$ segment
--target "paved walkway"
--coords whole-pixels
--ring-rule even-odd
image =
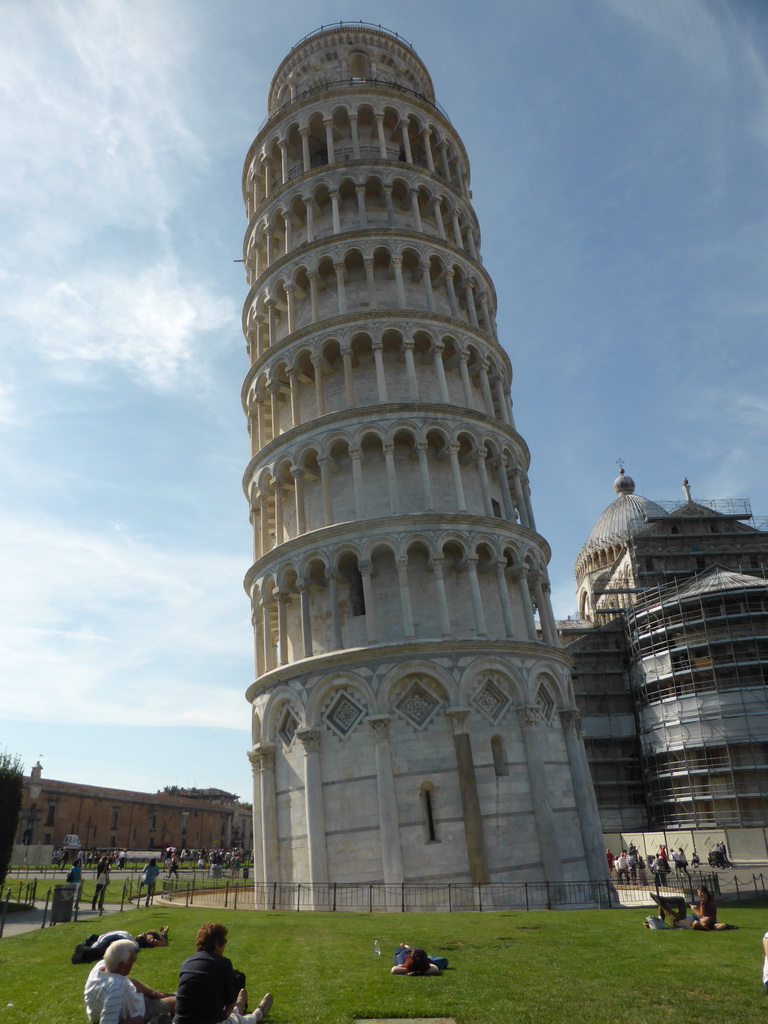
[[[3,932],[3,939],[41,928],[43,922],[45,901],[38,901],[32,910],[6,914]],[[98,929],[97,925],[101,917],[113,914],[120,911],[120,904],[105,904],[103,914],[81,906],[78,911],[78,923],[90,928],[91,932]],[[45,927],[49,927],[51,909],[49,904]],[[103,931],[110,930],[103,927]],[[114,927],[120,927],[116,923]]]

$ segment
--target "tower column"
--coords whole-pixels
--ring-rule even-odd
[[[412,339],[404,339],[403,344],[403,351],[405,362],[411,401],[418,401],[418,386],[415,368],[414,357],[414,343]]]
[[[282,486],[278,478],[273,478],[271,485],[274,494],[275,516],[275,545],[283,544],[283,515]]]
[[[268,524],[268,495],[261,491],[258,496],[259,510],[260,548],[260,554],[265,555],[268,551],[270,547],[269,543]]]
[[[358,128],[358,117],[357,113],[350,113],[349,117],[353,146],[353,155],[355,159],[360,159],[359,133]]]
[[[454,271],[450,269],[445,272],[446,291],[448,298],[451,315],[455,318],[459,318],[458,305],[454,285]]]
[[[471,383],[468,371],[468,365],[469,355],[465,352],[461,352],[459,356],[459,366],[465,404],[468,408],[472,408],[472,394]]]
[[[517,577],[518,585],[521,595],[523,609],[528,637],[529,640],[536,641],[537,637],[530,593],[528,585],[527,572],[525,567],[518,568]]]
[[[478,559],[474,557],[470,557],[466,559],[467,571],[469,581],[471,598],[477,636],[486,636],[487,632],[481,595],[477,573],[477,567]]]
[[[411,604],[408,577],[408,561],[407,557],[397,558],[398,579],[403,620],[404,633],[406,640],[414,639],[415,634]]]
[[[394,444],[384,444],[383,451],[386,467],[389,495],[390,513],[394,515],[399,514],[399,496],[394,458]]]
[[[455,751],[464,823],[465,835],[470,876],[472,883],[478,885],[488,883],[489,879],[484,837],[483,823],[470,739],[467,723],[470,713],[469,709],[459,708],[448,708],[446,713],[453,726]]]
[[[541,584],[540,574],[537,572],[530,575],[533,584],[534,596],[538,608],[542,635],[544,642],[557,646],[557,637],[552,635],[551,624],[547,613],[547,609],[544,595]]]
[[[431,560],[435,589],[436,598],[440,620],[441,636],[446,637],[451,636],[451,629],[450,618],[443,574],[443,557],[433,557]]]
[[[492,516],[494,515],[486,467],[487,452],[485,448],[476,449],[474,453],[482,494],[484,511],[487,516]]]
[[[312,657],[313,653],[312,636],[312,629],[309,598],[309,585],[304,581],[297,582],[297,589],[300,596],[301,619],[303,651],[304,657]]]
[[[412,152],[410,144],[408,120],[406,119],[400,122],[401,135],[405,159],[408,164],[412,164],[413,162]]]
[[[251,765],[252,775],[252,784],[253,806],[252,816],[253,850],[253,869],[254,879],[257,883],[265,881],[264,869],[261,794],[260,769],[260,757],[258,748],[254,748],[248,751],[248,757]]]
[[[499,560],[495,565],[500,602],[505,629],[505,635],[510,638],[515,638],[514,624],[511,605],[505,571],[507,565],[503,560]]]
[[[264,648],[265,672],[275,668],[277,663],[276,654],[276,649],[272,635],[271,618],[271,606],[266,600],[262,600],[261,605],[263,624],[263,630],[262,628]]]
[[[602,836],[602,829],[598,809],[583,741],[581,737],[581,717],[577,709],[562,709],[559,713],[563,729],[584,847],[590,878],[597,879],[607,878],[607,867],[605,854],[599,841]]]
[[[490,387],[488,376],[488,361],[484,360],[480,363],[479,374],[482,395],[486,413],[490,417],[494,416],[493,402]]]
[[[303,744],[304,752],[304,778],[305,812],[307,824],[307,837],[309,880],[311,884],[328,883],[328,874],[326,840],[326,821],[324,803],[320,749],[321,745],[321,730],[308,728],[296,731],[297,736]]]
[[[326,133],[326,145],[328,156],[328,163],[331,164],[335,163],[334,141],[333,130],[333,122],[331,118],[323,120],[324,122]]]
[[[325,401],[323,384],[322,363],[322,357],[318,356],[312,356],[312,363],[314,370],[315,394],[316,409],[318,417],[325,415]]]
[[[369,306],[372,310],[378,308],[376,285],[374,271],[374,262],[372,258],[365,258],[364,263],[369,302]]]
[[[414,229],[419,232],[423,231],[422,221],[420,211],[418,197],[418,189],[412,188],[409,193],[411,205],[411,211],[414,223]]]
[[[334,643],[335,649],[339,650],[343,649],[343,642],[339,601],[339,592],[338,587],[339,573],[335,568],[327,571],[327,577],[329,585]]]
[[[366,205],[365,198],[365,187],[362,183],[355,186],[358,209],[358,221],[360,229],[364,229],[368,226]]]
[[[458,444],[452,444],[448,446],[448,451],[450,462],[454,487],[454,491],[457,504],[457,511],[466,511],[466,505],[458,456],[459,450]]]
[[[313,271],[309,271],[310,291],[311,313],[312,322],[316,323],[319,318],[318,311],[318,274]]]
[[[341,232],[340,215],[338,197],[338,190],[334,189],[329,192],[331,198],[332,208],[332,213],[333,233],[337,235]]]
[[[343,314],[347,312],[347,303],[345,279],[345,268],[343,262],[335,262],[334,267],[336,275],[338,302],[338,310],[339,314]]]
[[[415,445],[418,453],[419,468],[424,498],[424,511],[431,511],[434,507],[432,495],[427,454],[428,450],[428,444],[424,442],[420,442]]]
[[[543,744],[541,735],[542,729],[540,706],[527,706],[517,708],[525,752],[535,822],[538,835],[541,858],[547,881],[552,882],[562,881],[563,877],[562,857],[552,813],[543,759],[541,753]]]
[[[514,505],[512,499],[509,482],[507,474],[507,461],[506,457],[502,455],[496,461],[497,472],[505,515],[510,522],[515,522]]]
[[[372,584],[372,567],[371,562],[358,562],[358,568],[361,574],[363,586],[366,615],[367,635],[369,643],[377,643],[377,631],[376,612]]]
[[[436,343],[433,348],[434,363],[438,380],[438,384],[440,393],[440,399],[442,403],[447,404],[450,402],[444,365],[442,358],[442,354],[445,346],[441,343]]]
[[[387,402],[387,388],[383,360],[383,346],[380,340],[373,341],[373,352],[375,365],[378,397],[378,401],[383,404]]]
[[[332,492],[330,480],[330,458],[325,456],[319,456],[318,461],[321,473],[321,487],[322,493],[324,525],[326,526],[330,525],[334,522],[332,502]]]
[[[365,498],[363,489],[361,459],[362,459],[362,452],[360,448],[352,449],[350,447],[349,452],[352,462],[353,476],[355,495],[356,517],[360,519],[364,518],[366,513],[365,508]]]
[[[404,880],[404,876],[397,798],[389,739],[389,731],[390,715],[376,715],[366,719],[373,733],[379,817],[379,826],[383,872],[385,884],[401,884]]]
[[[290,595],[283,591],[279,591],[276,596],[278,616],[278,664],[282,666],[288,663],[288,644],[287,621],[287,605],[290,600]]]
[[[290,471],[294,481],[295,506],[296,524],[296,533],[298,537],[306,532],[305,502],[304,499],[304,484],[305,470],[299,466],[293,466]]]
[[[286,374],[288,378],[290,397],[292,426],[295,427],[301,424],[298,376],[296,370],[292,367],[286,367]],[[291,305],[292,303],[292,291],[291,294]]]
[[[519,469],[515,468],[512,472],[512,477],[515,494],[515,498],[519,517],[522,525],[528,527],[529,525],[527,510],[527,505],[523,493]]]
[[[380,153],[380,157],[383,161],[387,159],[386,143],[383,126],[384,115],[381,113],[376,113],[375,116]]]
[[[347,403],[351,407],[355,406],[354,383],[351,349],[349,345],[344,345],[341,350],[343,364],[345,385],[345,395]]]
[[[402,257],[398,256],[393,256],[392,263],[395,277],[397,296],[397,300],[399,308],[406,308],[406,300],[404,284],[402,274]]]
[[[275,784],[275,745],[262,742],[254,748],[253,752],[258,758],[260,785],[261,824],[263,875],[263,882],[280,881],[278,853]]]

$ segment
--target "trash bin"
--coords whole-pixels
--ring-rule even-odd
[[[72,921],[72,914],[78,886],[77,884],[66,883],[55,885],[52,898],[50,924],[65,923]]]
[[[247,867],[243,867],[242,872],[242,876],[245,881],[249,878],[249,868]]]

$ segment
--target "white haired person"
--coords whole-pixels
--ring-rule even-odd
[[[112,943],[107,950],[103,960],[94,965],[86,982],[84,994],[87,1015],[91,1024],[144,1024],[163,1014],[174,1014],[176,1000],[174,994],[151,989],[137,980],[128,977],[136,960],[138,945],[131,939],[122,939]]]

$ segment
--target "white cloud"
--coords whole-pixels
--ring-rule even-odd
[[[4,166],[0,186],[0,198],[18,232],[17,247],[24,257],[56,261],[79,244],[95,223],[157,229],[177,200],[182,167],[187,174],[206,160],[203,147],[186,122],[182,106],[187,96],[182,77],[190,63],[190,45],[184,33],[184,18],[175,18],[173,5],[140,3],[133,5],[107,0],[71,4],[50,2],[4,7],[4,45],[0,42],[0,126],[4,141]]]
[[[163,264],[152,266],[132,277],[113,272],[88,272],[56,281],[40,292],[34,290],[12,304],[9,312],[28,334],[28,344],[43,353],[55,375],[72,380],[88,374],[99,365],[119,367],[153,388],[168,389],[182,379],[204,374],[206,365],[199,343],[201,334],[232,325],[237,314],[230,300],[214,296],[203,284],[181,285],[175,267]]]
[[[4,709],[8,717],[137,726],[158,715],[179,726],[209,723],[214,695],[216,725],[241,730],[247,717],[243,694],[252,674],[247,599],[239,584],[245,561],[209,551],[180,552],[156,548],[121,531],[88,532],[43,519],[29,521],[7,518],[0,525],[4,536],[13,539],[0,554],[0,573],[10,584],[0,591],[0,646],[3,650],[3,674],[10,684],[4,691]]]

